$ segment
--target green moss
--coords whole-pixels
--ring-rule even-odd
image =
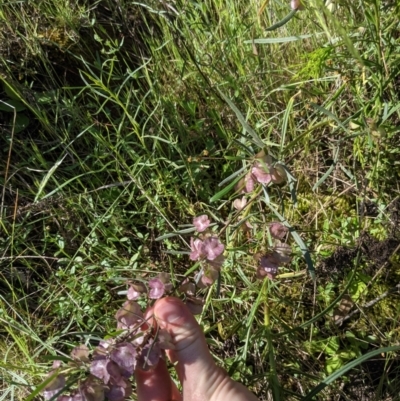
[[[303,54],[301,58],[302,60],[302,67],[299,71],[294,77],[293,80],[307,80],[311,78],[316,79],[320,78],[322,76],[325,69],[328,61],[333,50],[331,47],[321,47],[316,49],[311,52]]]

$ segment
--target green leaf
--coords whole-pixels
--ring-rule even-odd
[[[194,227],[190,227],[192,228],[189,228],[173,232],[167,233],[156,238],[155,241],[160,241],[169,238],[179,235],[191,233],[197,230],[196,229],[195,227]]]
[[[285,146],[285,142],[288,124],[290,115],[292,114],[293,105],[294,101],[294,97],[291,97],[286,107],[283,118],[281,134],[280,155],[281,157]]]
[[[325,365],[326,371],[330,374],[332,373],[343,366],[343,361],[339,355],[334,355],[331,357],[326,359]]]
[[[22,131],[28,126],[30,121],[28,117],[26,115],[22,113],[18,113],[16,116],[14,128],[14,133],[18,133]]]
[[[35,96],[36,99],[39,104],[47,104],[52,103],[55,99],[57,95],[57,91],[53,90],[49,91],[48,91],[41,93],[36,93]]]
[[[293,10],[281,20],[276,23],[270,27],[265,30],[267,31],[271,31],[275,30],[284,25],[288,22],[293,18],[297,11],[297,9]]]
[[[323,107],[316,104],[312,102],[310,102],[310,105],[314,108],[318,110],[333,120],[348,134],[350,133],[349,131],[344,125],[338,118],[337,116],[336,116],[328,110]]]
[[[217,89],[220,95],[226,102],[234,112],[243,127],[251,136],[253,140],[252,141],[253,143],[262,149],[263,149],[265,145],[254,130],[249,125],[240,111],[232,101],[218,88]],[[273,145],[276,146],[276,144]]]
[[[218,186],[219,187],[223,186],[225,184],[235,178],[240,174],[246,169],[246,166],[243,167],[232,174],[219,183]]]
[[[11,86],[11,84],[5,80],[5,76],[0,75],[0,79],[2,82],[4,91],[9,98],[16,100],[20,100],[21,98],[19,94],[13,86]]]
[[[21,101],[13,99],[6,99],[0,101],[0,111],[11,112],[17,112],[21,111],[26,110],[26,106]]]
[[[314,340],[309,343],[306,344],[307,348],[313,353],[324,353],[327,355],[332,356],[336,354],[340,347],[340,341],[338,336],[333,336],[326,339],[317,341]]]
[[[227,186],[220,191],[215,194],[210,200],[210,203],[214,202],[220,199],[227,194],[230,190],[234,188],[236,184],[240,181],[241,177],[239,176]]]
[[[38,191],[35,197],[34,202],[36,202],[39,200],[42,193],[47,183],[54,173],[59,166],[60,166],[67,155],[66,153],[62,158],[61,158],[54,164],[43,178],[41,183],[40,183]]]
[[[259,44],[271,44],[284,43],[296,41],[312,37],[315,35],[309,34],[305,35],[295,36],[286,37],[272,38],[264,38],[249,40],[244,41],[245,44],[250,44],[254,43]]]

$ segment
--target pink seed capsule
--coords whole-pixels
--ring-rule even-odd
[[[300,10],[304,9],[303,4],[302,6],[301,0],[291,0],[291,9],[294,10]]]

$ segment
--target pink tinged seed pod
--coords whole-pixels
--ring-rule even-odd
[[[194,296],[196,291],[196,287],[194,283],[190,282],[189,279],[185,279],[182,283],[178,289],[178,291],[184,294],[191,295],[189,296]]]
[[[154,369],[158,363],[161,356],[161,349],[157,342],[150,339],[148,343],[142,348],[141,354],[138,359],[138,367],[141,369],[146,371]]]
[[[111,339],[107,340],[102,340],[99,342],[99,346],[103,347],[105,349],[109,349],[112,345],[113,344]]]
[[[208,287],[214,283],[218,278],[219,273],[219,269],[212,268],[210,265],[208,268],[204,270],[199,283],[199,286],[205,288],[203,287]]]
[[[278,270],[279,269],[275,269],[270,271],[266,271],[266,269],[259,267],[258,266],[256,273],[256,275],[258,279],[262,280],[266,277],[270,279],[270,280],[274,280],[276,277]]]
[[[55,396],[57,394],[62,391],[62,390],[65,386],[65,376],[61,374],[59,374],[54,377],[45,387],[43,392],[43,396],[45,400],[49,400]],[[52,376],[56,373],[53,369],[50,373],[49,371],[48,377]]]
[[[73,349],[70,354],[73,359],[77,361],[86,362],[90,361],[89,360],[89,350],[87,346],[85,345],[81,345],[74,348]]]
[[[101,380],[106,384],[110,383],[114,384],[118,383],[121,379],[121,372],[117,364],[113,361],[109,359],[94,359],[91,363],[90,369],[90,373],[97,378]]]
[[[148,332],[144,331],[141,331],[135,335],[133,340],[131,341],[134,346],[134,347],[138,347],[143,346],[148,337]]]
[[[268,166],[259,162],[256,162],[251,171],[253,175],[257,181],[258,182],[262,184],[268,184],[272,181],[271,168]]]
[[[168,292],[172,290],[173,288],[173,286],[171,282],[170,281],[170,274],[163,272],[161,272],[155,277],[161,280],[164,285],[165,292]]]
[[[136,300],[143,294],[147,292],[146,287],[141,283],[129,283],[129,288],[127,294],[128,301],[129,300]]]
[[[199,216],[194,218],[193,220],[193,224],[198,232],[202,232],[206,230],[209,226],[210,225],[210,221],[207,215],[201,215]]]
[[[153,299],[157,299],[161,298],[164,294],[165,290],[164,284],[160,279],[156,278],[149,280],[149,287],[150,289],[149,294],[149,298]]]
[[[121,373],[123,377],[128,378],[132,376],[136,365],[136,361],[137,353],[135,347],[130,343],[119,343],[110,354],[110,359],[115,362],[118,366]]]
[[[209,287],[216,281],[209,277],[204,274],[203,274],[199,282],[199,287],[201,288],[205,288]]]
[[[57,401],[85,401],[83,397],[79,392],[75,392],[75,393],[68,396],[66,395],[61,396],[57,398]]]
[[[303,7],[301,0],[291,0],[291,9],[294,10],[300,10],[304,9],[304,5]]]
[[[194,261],[196,261],[202,258],[203,256],[202,250],[203,246],[203,241],[202,241],[199,239],[195,239],[192,237],[191,236],[190,243],[191,251],[190,255],[190,259]]]
[[[222,254],[218,256],[213,260],[207,260],[208,264],[211,268],[215,269],[218,271],[220,270],[225,260],[224,254],[223,256]]]
[[[131,300],[127,300],[120,309],[116,313],[115,317],[117,321],[117,328],[122,329],[126,329],[133,328],[139,324],[143,322],[143,314],[139,305],[135,301]]]
[[[186,305],[193,315],[198,315],[202,313],[204,302],[201,298],[195,297],[187,297],[185,304],[187,304]]]
[[[240,198],[235,199],[235,201],[233,203],[234,208],[240,211],[241,210],[244,208],[247,203],[246,197],[243,196],[243,197],[239,199]]]
[[[80,393],[85,401],[104,401],[104,385],[99,382],[98,379],[93,376],[89,376],[82,384],[79,389]]]
[[[272,280],[275,278],[278,272],[279,267],[279,263],[276,259],[273,254],[267,254],[269,255],[262,256],[260,260],[259,265],[257,268],[257,277],[261,279],[265,277],[267,277]]]
[[[287,175],[285,170],[283,166],[279,164],[274,164],[276,165],[272,168],[271,169],[271,174],[272,182],[275,184],[280,184],[287,181]]]
[[[281,240],[285,237],[289,230],[287,227],[282,224],[278,222],[272,222],[269,227],[269,229],[270,233],[273,238]]]
[[[250,172],[245,177],[244,181],[245,185],[244,188],[244,192],[247,193],[253,192],[256,181],[256,177]]]
[[[93,358],[96,359],[103,359],[108,356],[110,348],[110,344],[106,341],[101,341],[98,346],[94,349],[93,354]]]
[[[108,400],[111,401],[123,401],[127,398],[132,394],[132,388],[131,384],[128,380],[124,380],[119,383],[119,385],[114,385],[105,390],[105,394]]]
[[[202,248],[202,252],[205,256],[207,260],[212,261],[222,254],[223,253],[225,248],[224,246],[217,237],[209,237],[204,240]]]
[[[240,194],[241,193],[245,193],[245,177],[242,177],[235,186],[235,191]]]
[[[291,249],[290,245],[287,244],[280,241],[276,241],[274,247],[274,251],[273,253],[277,259],[278,259],[280,264],[290,263],[291,259]]]

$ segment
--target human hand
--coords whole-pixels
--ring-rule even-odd
[[[183,394],[181,394],[169,374],[165,360],[161,360],[155,369],[150,371],[144,371],[137,369],[135,373],[137,385],[138,401],[258,401],[254,394],[242,385],[230,379],[226,372],[216,365],[208,349],[204,335],[200,327],[190,311],[178,298],[167,297],[159,300],[155,303],[153,312],[159,326],[170,333],[175,349],[167,351],[168,358],[174,365],[183,388]]]

